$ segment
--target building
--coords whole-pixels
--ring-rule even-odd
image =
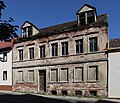
[[[12,89],[12,47],[13,47],[12,43],[8,42],[0,42],[0,72],[1,70],[0,75],[0,90],[6,90],[9,91],[7,90],[11,91]]]
[[[77,20],[45,28],[39,29],[34,25],[27,20],[21,27],[22,31],[22,37],[14,41],[13,56],[13,91],[17,91],[36,92],[44,93],[45,92],[49,94],[62,95],[82,95],[87,96],[92,95],[96,96],[97,95],[107,95],[107,64],[108,60],[106,51],[108,47],[108,27],[107,14],[99,15],[98,17],[97,13],[96,8],[86,4],[78,10],[76,14]]]
[[[109,65],[109,70],[108,75],[109,73],[108,78],[108,97],[111,98],[120,98],[120,90],[119,89],[120,85],[120,81],[119,83],[120,79],[119,77],[120,75],[120,38],[116,38],[118,39],[111,39],[109,42],[108,59],[109,57],[108,62],[109,60],[109,64],[108,67]]]

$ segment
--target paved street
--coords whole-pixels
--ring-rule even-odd
[[[91,98],[80,98],[76,97],[58,96],[59,97],[55,96],[51,96],[35,94],[34,95],[28,94],[19,93],[9,92],[0,92],[0,103],[120,103],[119,100],[99,100]]]

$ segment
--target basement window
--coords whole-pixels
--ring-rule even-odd
[[[92,96],[97,96],[97,91],[89,91],[91,97]]]
[[[63,97],[65,94],[67,97],[67,91],[65,90],[63,91],[62,92]]]

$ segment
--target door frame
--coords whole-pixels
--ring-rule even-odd
[[[38,70],[38,92],[46,92],[46,70],[44,69],[42,70]],[[41,91],[40,88],[40,74],[43,74],[44,76],[44,91]]]

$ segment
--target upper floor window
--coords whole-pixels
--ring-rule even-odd
[[[51,50],[52,48],[52,56],[58,56],[58,45],[59,44],[55,43],[50,45],[52,46]]]
[[[90,49],[89,47],[90,51],[91,52],[97,51],[97,37],[92,37],[94,38],[90,38],[89,41]]]
[[[81,40],[76,40],[76,53],[83,53],[83,39],[79,39]]]
[[[95,18],[94,11],[88,11],[86,12],[80,13],[79,15],[79,19],[80,25],[85,25],[95,22]]]
[[[19,60],[23,60],[23,49],[22,49],[20,50],[19,51]]]
[[[44,58],[45,56],[45,44],[44,46],[40,46],[40,58]]]
[[[3,53],[3,61],[6,62],[7,60],[7,52]]]
[[[25,37],[23,38],[28,37],[32,35],[32,26],[30,26],[22,28],[22,36]]]
[[[62,55],[68,55],[68,42],[63,42],[61,43],[62,45]]]
[[[29,48],[29,57],[30,59],[34,59],[34,48]]]

